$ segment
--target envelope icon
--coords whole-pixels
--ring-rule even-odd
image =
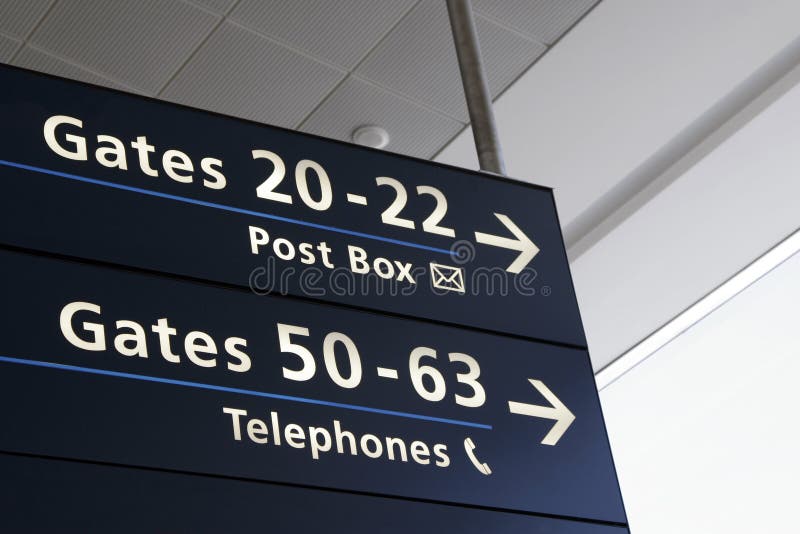
[[[464,273],[462,268],[434,263],[430,263],[432,284],[434,288],[462,293],[465,293]]]

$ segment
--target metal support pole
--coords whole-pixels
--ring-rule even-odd
[[[453,35],[476,148],[481,169],[498,174],[505,174],[505,167],[495,125],[490,92],[486,80],[470,0],[446,0]]]

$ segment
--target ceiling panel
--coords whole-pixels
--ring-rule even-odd
[[[547,50],[545,46],[538,42],[521,37],[480,16],[475,16],[476,25],[480,40],[481,49],[489,87],[494,98],[503,91]],[[461,88],[460,72],[458,78],[458,84]]]
[[[25,46],[18,54],[13,63],[18,66],[51,74],[94,84],[132,92],[137,92],[137,91],[120,83],[113,81],[66,61],[60,59],[44,52],[33,48],[29,46]]]
[[[92,70],[137,88],[154,93],[162,87],[219,20],[217,16],[187,3],[174,1],[142,0],[131,2],[120,0],[98,1],[60,0],[29,40],[36,47],[81,64]]]
[[[190,0],[194,3],[216,12],[222,14],[226,13],[236,2],[236,0]]]
[[[566,31],[599,0],[474,0],[473,5],[475,10],[507,26],[523,33],[548,45],[553,43]]]
[[[286,127],[294,127],[321,101],[347,73],[338,70],[281,46],[234,23],[224,22],[161,95],[167,99],[206,109]]]
[[[155,96],[209,110],[293,128],[301,126],[338,139],[348,139],[354,126],[379,121],[394,138],[389,150],[426,157],[436,153],[449,143],[468,117],[445,2],[437,0],[57,0],[0,0],[0,60],[61,76]],[[593,0],[511,0],[500,2],[478,2],[481,9],[476,19],[492,95],[499,95],[546,51],[542,36],[556,35],[574,21]],[[410,135],[421,124],[426,125],[423,133]],[[318,111],[305,126],[304,121],[318,107]],[[352,79],[339,88],[339,83],[349,75]]]
[[[398,20],[415,4],[416,0],[357,0],[337,1],[334,8],[325,0],[298,0],[290,2],[283,0],[241,0],[229,17],[245,26],[266,34],[316,57],[348,69],[353,67]]]
[[[0,35],[0,61],[8,61],[12,56],[20,44],[20,41],[7,37],[3,35]]]
[[[44,14],[52,2],[52,0],[34,0],[18,1],[2,0],[0,3],[0,32],[9,36],[21,39],[25,39]]]
[[[443,115],[422,107],[408,100],[388,92],[366,81],[351,76],[320,106],[302,127],[301,130],[336,139],[351,142],[351,134],[357,127],[367,125],[380,125],[390,133],[391,139],[385,150],[425,158],[430,157],[437,146],[443,144],[462,128],[463,124]]]
[[[365,60],[356,70],[359,75],[441,111],[459,120],[468,121],[460,76],[445,3],[425,1],[419,4]],[[494,96],[499,93],[545,51],[544,45],[507,30],[481,17],[475,17],[491,92]]]

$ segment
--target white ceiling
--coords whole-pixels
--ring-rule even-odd
[[[796,80],[780,80],[800,62],[800,4],[795,0],[773,0],[767,10],[759,0],[604,0],[543,58],[495,102],[498,128],[510,175],[554,187],[592,357],[596,370],[603,367],[759,256],[800,225],[795,203],[800,185],[793,174],[769,166],[772,138],[759,138],[758,131],[733,144],[730,153],[740,152],[739,160],[711,154]],[[477,167],[470,131],[465,131],[435,159],[472,168]],[[786,149],[794,142],[789,136],[783,142]]]
[[[349,141],[355,128],[376,123],[387,129],[392,139],[386,150],[427,158],[436,153],[463,129],[468,119],[444,0],[135,0],[0,0],[0,61],[32,69],[161,98],[209,110]],[[590,9],[597,0],[475,0],[476,25],[488,66],[489,85],[495,96],[500,94]]]

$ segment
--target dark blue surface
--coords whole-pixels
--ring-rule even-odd
[[[3,530],[190,531],[516,532],[611,534],[627,532],[624,514],[551,191],[541,187],[359,147],[0,65],[0,186],[0,310],[6,325],[0,331],[0,399],[4,432],[0,433],[0,470],[3,476]],[[269,422],[271,411],[278,412],[283,427],[290,423],[331,429],[334,419],[358,437],[366,433],[447,446],[448,466],[395,460],[329,452],[316,459],[305,449],[233,440],[231,420],[221,408],[232,407]],[[109,347],[99,352],[76,348],[62,336],[58,316],[65,303],[84,300],[100,305]],[[344,332],[358,345],[364,378],[353,390],[336,386],[327,374],[322,355],[323,336],[332,331]],[[327,244],[334,269],[293,260],[281,261],[268,246],[259,256],[250,253],[250,224],[295,243]],[[554,421],[510,413],[508,401],[550,406],[527,379],[541,380],[577,417],[555,446],[540,444]],[[414,264],[417,285],[348,273],[348,245],[362,247],[370,256]],[[319,163],[330,177],[334,199],[329,209],[319,212],[302,203],[294,178],[294,166],[305,158]],[[409,352],[420,345],[436,349],[439,359],[424,361],[442,372],[448,394],[438,402],[422,400],[410,381]],[[298,368],[298,359],[279,350],[276,322],[308,327],[310,336],[292,338],[313,350],[318,372],[302,383],[283,378],[281,367]],[[506,270],[520,252],[476,243],[475,232],[513,237],[495,214],[507,215],[541,250],[521,275]],[[66,160],[46,146],[43,123],[54,114],[82,119],[84,128],[61,125],[55,135],[64,145],[66,133],[86,137],[89,161]],[[468,396],[470,389],[455,379],[465,368],[446,359],[453,352],[471,354],[479,363],[487,401],[477,409],[456,404],[454,395]],[[254,148],[276,152],[286,164],[286,177],[276,190],[293,196],[292,205],[258,198],[255,191],[272,170],[267,161],[250,157]],[[135,320],[146,329],[149,357],[121,356],[113,346],[116,320]],[[219,347],[218,366],[209,369],[189,363],[181,342],[190,329],[209,333]],[[394,198],[393,190],[374,181],[379,175],[400,179],[409,196],[400,216],[415,221],[415,230],[386,224],[380,216]],[[436,235],[420,229],[436,204],[432,196],[416,194],[417,186],[433,186],[446,196],[448,209],[441,225],[455,229],[455,237]],[[115,136],[126,146],[128,170],[105,167],[94,159],[99,135]],[[466,293],[432,291],[431,263],[464,268]],[[189,154],[195,169],[192,183],[180,183],[165,174],[160,157],[169,148]],[[252,368],[244,373],[229,371],[223,341],[232,336],[246,338]],[[165,316],[178,332],[173,344],[181,363],[162,358],[151,324]],[[228,184],[221,191],[204,187],[200,159],[219,158]],[[147,176],[129,143],[140,135],[156,148],[150,159],[159,176]],[[467,459],[465,438],[475,441],[478,459],[491,465],[492,475],[485,476]],[[378,377],[378,366],[398,370],[397,380]],[[348,192],[368,198],[367,206],[347,202]],[[312,171],[308,180],[311,197],[321,194]],[[90,312],[80,312],[73,324],[96,320]],[[339,345],[336,361],[349,369]]]
[[[415,321],[303,302],[29,255],[2,251],[2,317],[14,317],[14,326],[0,338],[0,399],[5,427],[15,429],[0,436],[0,450],[23,452],[301,484],[623,523],[625,519],[587,356],[583,351]],[[231,417],[222,413],[223,406],[247,410],[249,415],[269,420],[269,411],[277,411],[282,422],[332,429],[334,419],[357,436],[372,434],[446,445],[451,464],[447,467],[330,452],[314,460],[308,450],[233,440]],[[182,336],[192,330],[205,331],[220,345],[227,336],[246,338],[253,368],[243,374],[227,370],[222,355],[216,368],[201,368],[188,361],[182,349]],[[348,334],[358,347],[363,367],[363,382],[352,390],[339,387],[326,375],[321,355],[322,337],[333,330]],[[577,417],[555,447],[540,444],[554,422],[509,413],[508,401],[548,404],[531,386],[527,378],[542,380]],[[88,311],[76,315],[73,322],[78,331],[85,320],[105,325],[108,349],[99,352],[80,349],[67,342],[59,326],[59,315],[64,305],[78,300],[102,306],[100,319]],[[445,377],[448,394],[439,402],[424,401],[413,389],[409,376],[409,353],[416,346],[433,347],[441,355],[433,364]],[[281,367],[297,368],[297,359],[278,350],[277,322],[308,327],[311,336],[293,339],[314,351],[318,369],[313,379],[299,383],[282,377]],[[471,390],[454,380],[463,369],[446,361],[447,352],[464,352],[478,360],[488,401],[478,409],[457,405],[453,394],[468,396]],[[113,347],[116,320],[134,320],[147,330],[148,358],[120,355]],[[178,331],[172,346],[183,362],[176,364],[162,358],[150,325],[163,316]],[[468,460],[462,444],[468,436],[477,444],[476,455],[492,466],[492,476],[481,475]],[[377,377],[376,366],[398,369],[398,380]]]
[[[493,511],[281,486],[110,466],[91,465],[62,461],[0,455],[0,471],[4,476],[0,491],[4,510],[0,517],[0,529],[12,532],[192,532],[302,532],[365,532],[387,534],[439,534],[449,532],[464,534],[626,534],[627,528]]]
[[[203,112],[0,65],[0,114],[4,122],[0,132],[0,177],[4,193],[0,198],[0,242],[247,286],[253,270],[268,263],[271,251],[256,256],[249,252],[248,225],[262,226],[275,238],[284,237],[295,243],[325,241],[332,250],[331,259],[336,268],[348,265],[347,245],[362,247],[373,257],[409,262],[421,270],[414,293],[390,298],[373,290],[340,295],[330,290],[332,271],[324,268],[312,292],[305,290],[298,271],[306,267],[297,260],[275,262],[270,277],[274,282],[292,268],[294,275],[274,290],[384,311],[581,346],[585,343],[551,191],[543,188]],[[196,169],[204,156],[221,159],[228,185],[215,191],[202,185],[202,172],[195,170],[193,183],[178,183],[160,169],[161,154],[168,149],[178,149],[190,156]],[[475,242],[475,232],[512,237],[493,213],[506,214],[541,249],[522,276],[504,271],[520,253]],[[327,211],[315,211],[300,201],[294,178],[294,166],[302,159],[312,159],[324,167],[332,182],[333,202]],[[471,260],[466,263],[467,294],[431,292],[430,262],[461,266],[448,251],[458,241],[469,242]],[[53,115],[67,115],[83,120],[83,129],[64,124],[55,133],[63,145],[65,134],[87,137],[88,161],[74,161],[55,154],[44,141],[43,124]],[[271,171],[268,162],[251,158],[253,149],[267,149],[282,156],[288,175],[276,190],[293,196],[292,205],[258,198],[255,191]],[[395,197],[390,187],[375,185],[378,176],[394,177],[406,185],[409,201],[400,215],[416,222],[414,230],[381,223],[381,215]],[[449,208],[441,224],[456,229],[454,239],[422,231],[421,226],[436,204],[432,196],[415,193],[418,185],[436,186],[447,198]],[[127,146],[127,170],[102,166],[94,158],[98,134],[115,136]],[[150,161],[160,176],[144,175],[130,142],[143,134],[155,149]],[[367,196],[367,207],[347,202],[347,192]],[[315,178],[308,178],[313,197],[318,195]],[[376,278],[370,282],[388,291],[388,283]],[[526,295],[514,289],[514,283],[525,285]],[[496,291],[487,290],[488,279],[495,280]]]

